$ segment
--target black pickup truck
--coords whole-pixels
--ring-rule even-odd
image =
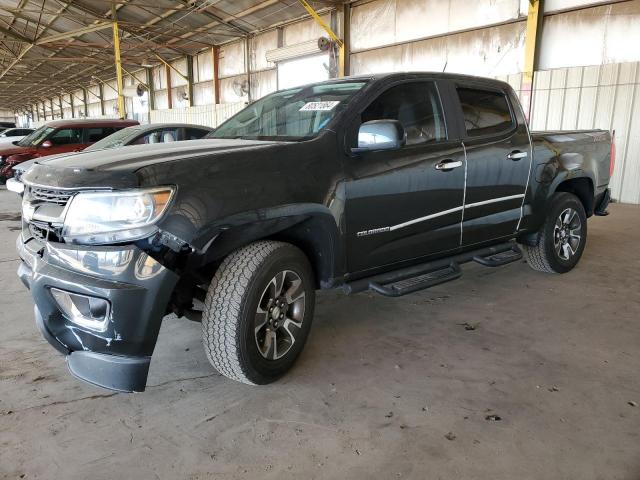
[[[575,267],[585,249],[588,216],[606,214],[615,151],[608,131],[530,132],[514,91],[505,83],[489,79],[437,73],[404,73],[343,78],[279,91],[254,102],[202,140],[73,154],[37,164],[24,175],[23,223],[17,246],[22,262],[17,273],[34,297],[36,322],[44,337],[66,357],[71,373],[89,382],[120,391],[144,391],[150,362],[163,317],[170,313],[201,321],[204,348],[211,363],[224,376],[253,385],[272,382],[288,370],[302,350],[311,327],[316,290],[340,287],[350,294],[369,289],[388,296],[400,296],[460,277],[460,263],[474,261],[492,268],[520,259],[524,253],[531,267],[540,271],[563,273]]]

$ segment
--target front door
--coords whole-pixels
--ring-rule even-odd
[[[357,121],[358,125],[367,121],[384,119],[401,121],[407,135],[406,146],[396,150],[367,152],[347,160],[346,169],[350,176],[345,185],[345,212],[348,271],[352,273],[379,268],[399,262],[459,248],[464,190],[464,154],[460,140],[448,139],[445,118],[436,83],[428,81],[413,81],[392,86],[380,94],[361,114]]]
[[[38,156],[45,156],[76,151],[84,149],[86,146],[83,142],[83,128],[61,128],[48,135],[47,139],[52,145],[48,147],[38,147]]]
[[[460,84],[456,87],[465,125],[466,135],[463,141],[466,149],[467,169],[465,204],[463,219],[463,245],[468,246],[512,235],[515,233],[520,219],[532,158],[528,133],[524,118],[515,98],[511,97],[510,89],[503,90],[484,86],[480,84]]]

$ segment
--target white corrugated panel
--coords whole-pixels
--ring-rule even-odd
[[[213,57],[212,48],[197,55],[194,59],[194,82],[201,82],[213,80]]]
[[[220,77],[226,77],[240,74],[245,72],[245,41],[238,41],[224,45],[220,48],[219,69],[219,73]]]
[[[476,75],[493,76],[521,72],[523,68],[524,48],[524,21],[495,27],[398,45],[357,53],[351,55],[351,74],[379,73],[394,71],[443,71]]]
[[[539,52],[539,68],[545,70],[565,67],[611,63],[635,62],[640,60],[640,0],[592,8],[545,17]]]
[[[159,110],[166,109],[168,108],[168,96],[166,88],[165,90],[156,91],[154,92],[155,108]]]
[[[193,102],[194,106],[211,104],[215,103],[215,97],[213,80],[194,84],[193,89]]]
[[[284,45],[286,46],[304,42],[310,40],[317,39],[322,36],[326,37],[328,35],[318,23],[311,19],[292,24],[284,27]],[[330,15],[322,15],[321,18],[327,25],[330,25]]]
[[[186,58],[182,58],[169,63],[174,68],[170,68],[171,82],[172,88],[187,85],[188,81],[175,71],[176,70],[186,77],[187,75],[187,63]]]
[[[242,95],[238,95],[234,87],[234,83],[240,83],[246,81],[246,75],[239,75],[239,76],[222,79],[220,81],[220,95],[222,103],[232,103],[245,102],[249,99],[246,94]]]
[[[103,89],[104,99],[106,100],[110,100],[117,99],[118,94],[117,93],[117,82],[115,79],[110,81],[105,82],[105,86],[104,84]]]
[[[266,58],[266,52],[277,48],[278,31],[274,30],[258,35],[251,39],[250,45],[251,47],[251,71],[255,71],[269,69],[275,67],[275,64],[267,61]]]
[[[251,76],[251,90],[252,100],[256,100],[264,96],[277,90],[277,70],[275,69],[252,73]]]
[[[467,0],[378,0],[354,7],[352,11],[351,38],[352,49],[355,51],[407,41],[503,23],[523,17],[520,0],[478,0],[471,2]]]
[[[227,104],[205,105],[183,108],[167,110],[151,110],[151,123],[157,123],[172,122],[189,123],[203,125],[212,127],[216,127],[223,122],[245,107],[245,103],[235,103],[231,104]]]
[[[101,115],[101,107],[100,103],[89,103],[88,106],[88,117],[96,117]]]
[[[163,65],[154,67],[152,68],[153,84],[154,88],[156,91],[165,89],[167,85],[166,78],[166,68],[164,64]]]

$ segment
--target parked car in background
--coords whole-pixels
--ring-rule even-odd
[[[84,151],[91,151],[121,147],[131,145],[164,143],[200,139],[215,130],[210,127],[200,125],[169,123],[158,123],[156,124],[140,125],[128,127],[122,129],[88,147]],[[12,166],[13,173],[12,177],[16,182],[21,182],[21,176],[39,160],[37,158]],[[17,193],[22,193],[24,187],[11,181],[11,186],[7,182],[7,188]]]
[[[57,120],[49,122],[37,129],[14,145],[0,146],[0,184],[13,176],[13,167],[18,164],[34,158],[75,151],[80,151],[111,134],[126,127],[139,124],[136,120],[97,119],[91,120],[84,119],[80,120]]]
[[[8,146],[14,142],[20,140],[34,131],[34,129],[30,128],[9,128],[0,132],[0,148]]]
[[[177,123],[155,123],[157,124],[139,125],[125,128],[97,142],[84,150],[92,151],[110,148],[117,148],[129,145],[167,143],[171,142],[200,139],[215,129],[206,126]]]
[[[15,122],[0,122],[0,130],[4,130],[10,128],[15,128],[16,126]]]

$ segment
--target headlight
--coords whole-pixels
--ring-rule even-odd
[[[174,188],[170,187],[108,192],[86,192],[75,195],[72,199],[65,217],[62,234],[66,241],[88,244],[109,243],[116,243],[141,239],[149,236],[157,230],[155,224],[165,211],[174,193]]]

